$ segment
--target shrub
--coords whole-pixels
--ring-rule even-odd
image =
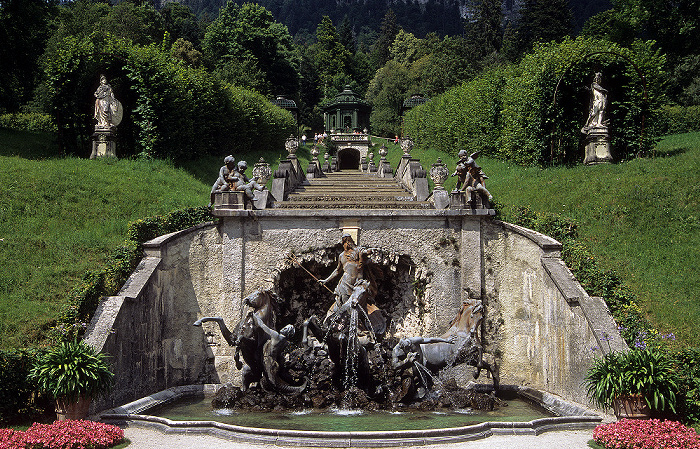
[[[611,449],[656,449],[660,448],[675,449],[700,449],[700,436],[692,429],[676,421],[661,421],[657,419],[645,420],[634,420],[624,419],[617,422],[599,425],[595,429],[593,435],[595,442]]]
[[[82,282],[70,293],[71,300],[62,310],[58,325],[52,331],[52,339],[59,341],[72,339],[80,335],[85,329],[102,297],[116,294],[129,276],[139,263],[142,253],[141,244],[158,236],[188,228],[197,224],[211,220],[211,213],[207,207],[202,206],[177,210],[163,216],[156,216],[137,220],[130,223],[127,233],[127,240],[112,252],[104,269],[86,272]]]
[[[700,106],[663,105],[658,112],[658,120],[655,126],[657,135],[676,134],[700,131]]]
[[[82,340],[75,340],[71,342],[63,342],[50,349],[37,360],[29,375],[30,380],[36,382],[39,391],[51,394],[55,399],[74,401],[81,397],[94,398],[111,390],[113,374],[110,370],[104,353],[98,353],[90,346]]]
[[[17,422],[22,419],[29,419],[41,412],[44,405],[43,398],[33,394],[36,388],[33,382],[29,381],[28,375],[35,364],[40,353],[36,350],[25,350],[0,351],[0,424],[9,424]]]
[[[84,420],[67,420],[63,421],[57,421],[51,424],[45,424],[35,423],[25,432],[8,429],[0,429],[0,448],[17,449],[31,448],[40,449],[105,449],[116,445],[124,439],[123,430],[117,426]]]
[[[610,407],[615,397],[642,394],[650,409],[656,411],[663,411],[668,409],[675,412],[677,386],[672,363],[664,350],[646,348],[633,350],[626,352],[608,352],[603,358],[596,360],[588,372],[584,382],[587,388],[587,393],[594,403],[601,408]]]
[[[700,422],[700,348],[686,348],[678,351],[672,354],[672,359],[677,377],[679,396],[679,402],[677,407],[678,415],[683,417],[684,421],[691,423],[696,423]]]
[[[254,145],[282,147],[285,138],[295,131],[296,126],[292,114],[273,105],[258,93],[226,84],[205,70],[178,63],[166,50],[157,45],[141,46],[107,34],[95,34],[81,37],[67,36],[59,43],[60,50],[47,57],[45,69],[46,89],[52,115],[58,125],[59,140],[63,151],[69,153],[89,146],[88,140],[94,126],[94,121],[84,101],[85,93],[94,91],[97,77],[101,72],[106,75],[125,111],[124,119],[119,126],[117,135],[120,154],[137,154],[141,156],[177,160],[188,160],[208,154],[219,156],[227,148],[236,147],[242,152],[250,151]]]
[[[542,165],[580,162],[582,153],[581,128],[585,121],[590,94],[587,90],[592,78],[592,66],[596,66],[604,73],[604,85],[610,91],[607,115],[611,122],[611,142],[617,160],[628,159],[651,148],[654,142],[651,126],[662,96],[664,79],[663,66],[665,61],[652,42],[635,41],[630,47],[621,47],[614,43],[592,38],[580,37],[557,43],[539,44],[515,66],[492,70],[413,109],[405,117],[404,133],[413,136],[419,145],[455,154],[462,148],[472,151],[481,150],[486,154],[513,161],[522,165]]]
[[[44,132],[56,132],[57,128],[51,116],[47,114],[37,113],[18,113],[16,114],[4,114],[0,115],[0,127],[21,131]]]

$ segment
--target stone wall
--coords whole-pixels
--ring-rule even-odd
[[[342,231],[353,234],[361,247],[374,248],[373,259],[382,279],[377,304],[391,315],[390,333],[395,336],[438,335],[445,331],[461,304],[468,297],[481,298],[485,303],[484,338],[487,349],[501,366],[502,382],[541,388],[571,400],[583,402],[580,382],[593,357],[590,348],[597,345],[601,328],[608,331],[615,328],[602,302],[589,298],[559,260],[559,244],[544,236],[467,211],[409,210],[316,211],[270,210],[262,211],[230,211],[218,225],[208,224],[158,238],[145,245],[146,256],[119,294],[102,302],[85,338],[98,349],[112,355],[117,384],[113,394],[96,408],[111,407],[166,388],[189,384],[237,381],[240,374],[233,363],[233,350],[226,343],[213,322],[195,328],[191,323],[204,316],[222,316],[231,328],[243,317],[243,298],[258,289],[275,289],[285,302],[285,319],[297,325],[311,313],[324,313],[334,300],[298,263],[319,277],[327,277],[335,267]]]

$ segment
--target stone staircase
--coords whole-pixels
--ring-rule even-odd
[[[325,177],[309,179],[305,184],[298,187],[288,195],[287,200],[275,202],[273,208],[302,209],[426,209],[433,208],[432,202],[424,201],[417,201],[411,192],[404,188],[393,178],[380,178],[375,175],[353,170],[332,173],[328,173]]]

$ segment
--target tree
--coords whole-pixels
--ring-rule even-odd
[[[355,53],[356,49],[355,38],[354,34],[353,29],[348,16],[346,15],[338,29],[339,39],[342,45],[351,53]]]
[[[385,136],[393,136],[401,132],[401,113],[404,100],[409,95],[412,88],[408,69],[402,64],[390,59],[382,68],[378,70],[374,78],[370,83],[366,97],[372,106],[370,121],[373,132]]]
[[[219,16],[208,28],[203,41],[203,51],[213,64],[228,81],[244,85],[250,85],[238,75],[257,72],[263,75],[258,90],[265,95],[278,94],[295,95],[298,91],[298,62],[293,48],[291,36],[285,26],[275,21],[270,11],[256,4],[248,3],[239,6],[230,0],[221,11]],[[244,74],[236,68],[245,67]]]
[[[316,41],[310,48],[311,57],[318,74],[324,97],[329,98],[335,91],[340,89],[344,84],[348,82],[349,66],[351,54],[343,45],[340,41],[340,36],[337,30],[328,16],[324,16],[316,29]]]
[[[541,42],[560,41],[566,36],[571,34],[573,28],[572,21],[572,15],[567,0],[526,0],[520,16],[518,28],[522,52],[529,51],[535,42]]]
[[[204,28],[192,11],[188,6],[182,5],[176,2],[169,2],[161,9],[160,13],[163,19],[165,29],[174,41],[181,38],[192,43],[194,47],[199,48],[202,39],[204,35]]]
[[[397,23],[396,16],[393,10],[389,9],[384,17],[382,21],[378,38],[372,48],[371,57],[373,64],[376,68],[382,67],[390,58],[390,49],[399,31],[399,27]]]
[[[9,0],[0,3],[0,62],[0,111],[16,111],[29,100],[40,73],[39,66],[39,59],[42,53],[49,34],[49,18],[55,11],[53,3],[42,0]]]
[[[477,0],[474,10],[474,14],[471,21],[467,24],[466,29],[467,38],[475,49],[480,58],[500,50],[503,36],[503,30],[501,26],[503,19],[500,0]]]

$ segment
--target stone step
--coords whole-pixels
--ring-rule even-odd
[[[337,194],[301,195],[290,194],[286,201],[293,202],[303,202],[316,201],[320,202],[341,201],[351,201],[355,202],[374,201],[415,201],[412,195],[407,193],[391,194],[376,194],[369,192],[363,192],[352,195],[344,194],[341,193]]]
[[[284,202],[274,202],[274,208],[287,209],[428,209],[432,208],[432,204],[428,202],[408,201],[368,201],[364,202],[350,201],[284,201]]]

